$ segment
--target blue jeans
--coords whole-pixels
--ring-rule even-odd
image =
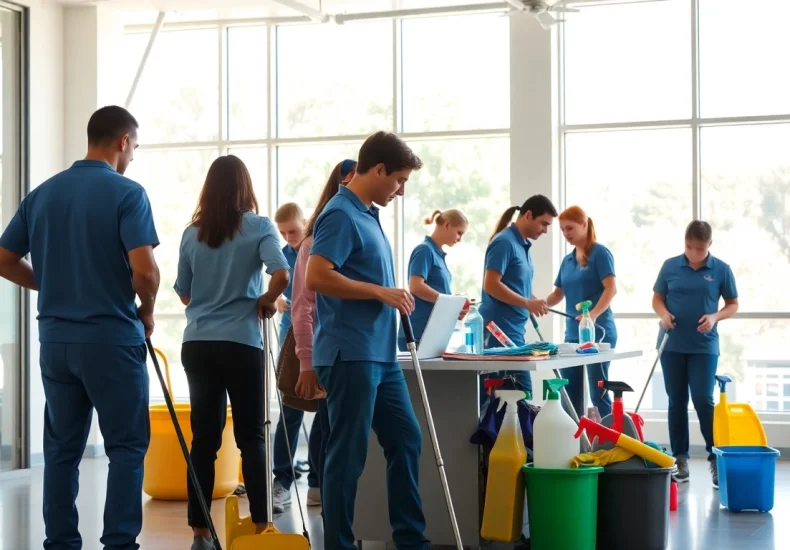
[[[275,480],[289,491],[294,481],[291,458],[295,457],[303,419],[304,415],[303,411],[283,405],[283,412],[278,422],[275,433],[273,453],[273,471]],[[308,462],[310,466],[310,472],[308,476],[308,485],[312,488],[319,487],[318,473],[314,471],[315,453],[320,452],[321,432],[321,423],[314,419],[308,441]],[[288,445],[286,444],[286,433]]]
[[[333,550],[350,550],[356,548],[353,530],[354,508],[358,481],[364,469],[372,427],[385,454],[389,516],[397,549],[430,549],[430,542],[424,537],[425,523],[418,485],[422,436],[411,402],[404,375],[398,363],[345,362],[338,359],[333,366],[315,367],[319,380],[327,392],[327,407],[330,429],[324,468],[323,496],[324,524],[324,547]]]
[[[149,378],[146,365],[147,348],[143,345],[130,347],[96,344],[63,344],[41,343],[40,362],[45,398],[43,514],[46,534],[44,549],[59,550],[79,549],[84,546],[78,528],[78,514],[75,504],[79,488],[79,465],[86,446],[95,406],[109,462],[103,534],[100,540],[106,550],[138,550],[137,539],[142,527],[142,492],[144,459],[150,440],[149,405]]]
[[[481,413],[487,408],[488,398],[485,387],[485,380],[492,378],[505,378],[505,383],[502,389],[518,389],[527,392],[532,392],[531,374],[527,371],[499,371],[480,375],[479,384],[479,402]],[[484,345],[485,349],[499,348],[503,346],[489,333],[485,334]]]
[[[713,354],[687,354],[664,351],[661,357],[661,363],[667,395],[669,399],[668,424],[672,453],[675,458],[689,458],[689,431],[688,410],[689,392],[700,423],[700,429],[704,439],[709,458],[713,457],[712,451],[713,443],[713,425],[715,376],[719,357]]]
[[[589,391],[592,404],[597,408],[602,419],[612,413],[612,401],[609,393],[598,386],[598,382],[608,380],[610,362],[595,363],[586,366]],[[560,369],[562,377],[568,380],[566,390],[570,399],[579,418],[585,415],[584,384],[584,367],[570,367],[568,368]],[[609,343],[614,349],[617,341],[616,335],[607,334],[604,342]],[[565,341],[571,343],[578,343],[578,339]]]

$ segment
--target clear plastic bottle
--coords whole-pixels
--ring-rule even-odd
[[[465,333],[465,340],[467,352],[471,354],[482,355],[484,348],[483,338],[484,332],[484,321],[478,310],[478,305],[475,300],[471,300],[471,305],[468,313],[464,321]]]
[[[579,344],[582,345],[588,343],[595,343],[595,325],[589,313],[591,304],[590,302],[584,302],[582,305],[582,318],[579,324]]]

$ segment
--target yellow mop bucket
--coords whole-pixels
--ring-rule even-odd
[[[266,469],[267,504],[266,525],[264,531],[255,535],[256,527],[250,517],[240,517],[238,500],[237,496],[231,496],[226,499],[225,517],[226,537],[226,550],[310,550],[311,546],[305,529],[304,535],[280,533],[276,527],[273,518],[273,503],[272,480],[273,474],[271,436],[271,424],[269,416],[269,401],[270,397],[269,376],[264,375],[264,424],[265,428],[264,435],[266,453],[265,457]],[[269,333],[268,320],[264,320],[262,335],[264,347],[264,364],[268,364],[271,356],[269,340]]]
[[[144,472],[143,491],[153,499],[187,501],[187,472],[186,463],[180,458],[181,452],[178,439],[166,405],[151,405],[149,410],[151,431],[150,445],[144,461]],[[240,453],[235,443],[230,407],[228,407],[226,425],[222,435],[222,442],[215,465],[215,483],[212,495],[214,499],[222,498],[233,492],[237,487],[238,469]],[[174,407],[187,443],[191,444],[192,435],[190,425],[191,406],[187,403],[176,403]],[[168,393],[172,400],[173,395],[168,361],[165,355],[158,349],[153,349],[164,365]]]
[[[719,402],[714,409],[714,443],[715,447],[738,446],[753,446],[764,447],[768,446],[767,438],[759,417],[750,405],[741,403],[733,404],[728,403],[726,392],[726,384],[733,381],[729,377],[717,375],[716,379],[720,388],[720,397]]]

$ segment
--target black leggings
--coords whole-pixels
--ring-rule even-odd
[[[222,435],[226,422],[227,399],[230,398],[236,444],[241,452],[243,474],[253,523],[266,522],[266,486],[264,424],[264,382],[265,370],[261,349],[242,344],[224,341],[191,341],[182,345],[182,361],[188,381],[191,407],[191,425],[193,436],[190,455],[206,501],[210,508],[215,478],[214,464],[222,441]],[[202,514],[193,485],[188,477],[188,524],[194,528],[207,528],[207,523]]]

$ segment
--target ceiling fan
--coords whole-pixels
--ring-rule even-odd
[[[563,16],[555,17],[554,14],[575,13],[580,11],[565,5],[569,0],[504,0],[512,7],[507,15],[512,15],[520,12],[533,15],[544,29],[548,29],[552,26],[564,21]]]

